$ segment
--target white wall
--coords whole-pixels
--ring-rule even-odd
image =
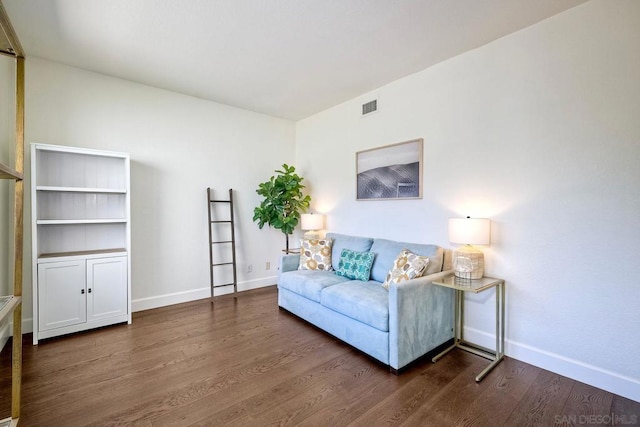
[[[284,238],[279,231],[259,228],[252,221],[253,209],[260,201],[255,191],[259,183],[267,180],[282,163],[294,161],[295,126],[292,122],[89,72],[30,56],[26,63],[26,141],[126,152],[131,154],[132,214],[132,298],[134,311],[209,296],[209,263],[206,194],[206,187],[215,188],[217,198],[228,198],[228,188],[234,188],[240,290],[274,284],[277,265]],[[25,212],[26,223],[25,250],[25,320],[31,319],[31,237],[29,228],[30,200],[26,201]],[[247,264],[253,264],[253,273],[246,273]],[[266,260],[271,263],[271,270],[265,270]],[[30,159],[26,158],[26,171],[30,166]]]
[[[328,228],[333,231],[447,245],[446,218],[464,215],[492,218],[492,246],[485,249],[488,273],[507,279],[507,353],[511,356],[640,401],[640,369],[637,364],[640,287],[640,265],[635,258],[640,251],[640,199],[636,188],[640,178],[640,56],[640,1],[592,1],[539,24],[376,90],[381,111],[367,118],[359,118],[360,104],[372,98],[367,95],[294,123],[89,72],[31,57],[26,62],[26,141],[130,152],[132,161],[133,285],[134,310],[207,296],[209,280],[205,198],[205,187],[237,189],[239,278],[243,289],[275,282],[275,266],[284,241],[281,232],[259,229],[251,220],[253,207],[259,202],[254,189],[284,162],[296,162],[313,196],[313,210],[328,213]],[[418,201],[355,202],[355,151],[416,138],[425,138],[424,197]],[[466,334],[480,343],[492,345],[492,294],[469,298]],[[31,317],[30,232],[25,228],[25,320]],[[5,122],[13,126],[12,102],[0,98],[0,137],[5,138]],[[13,92],[12,70],[0,62],[0,90]],[[0,246],[7,239],[6,230],[0,227]],[[0,187],[0,198],[9,201],[9,194]],[[26,201],[25,218],[30,218],[30,200]],[[265,260],[271,262],[272,271],[264,271]],[[255,273],[244,273],[251,262]]]
[[[306,119],[296,123],[296,163],[311,184],[315,210],[327,213],[328,227],[332,231],[451,246],[447,240],[447,217],[467,215],[492,218],[492,245],[485,250],[487,273],[507,280],[507,355],[640,401],[640,367],[638,363],[640,312],[637,306],[640,299],[640,195],[640,2],[632,0],[611,2],[594,0],[550,19]],[[391,201],[355,201],[355,151],[416,138],[425,138],[423,200]],[[493,297],[482,294],[467,300],[466,337],[489,346],[494,346]],[[359,118],[361,104],[378,95],[380,111],[366,118]]]

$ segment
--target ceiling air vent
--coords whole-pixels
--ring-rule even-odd
[[[373,113],[377,111],[377,99],[366,103],[362,105],[362,116],[365,116],[369,114]]]

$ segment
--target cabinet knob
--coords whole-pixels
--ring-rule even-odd
[[[85,290],[83,288],[81,291],[81,294],[85,294]]]
[[[88,290],[88,293],[91,293],[92,291],[92,290],[90,287]]]

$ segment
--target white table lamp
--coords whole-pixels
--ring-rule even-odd
[[[324,228],[324,215],[320,214],[308,213],[310,214],[301,214],[301,226],[302,230],[309,230],[304,234],[304,238],[309,239],[317,239],[320,237],[317,231]]]
[[[478,279],[484,276],[484,257],[482,251],[471,245],[489,245],[490,241],[490,220],[486,219],[472,218],[469,217],[465,218],[450,218],[448,226],[449,239],[451,243],[465,244],[453,252],[453,264],[456,277],[468,279]]]

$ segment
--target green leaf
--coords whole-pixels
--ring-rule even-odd
[[[302,190],[306,187],[302,184],[303,178],[295,173],[295,167],[283,164],[282,169],[275,171],[277,175],[271,177],[268,181],[259,184],[256,193],[264,197],[259,206],[254,209],[253,221],[258,223],[260,229],[266,224],[280,230],[287,235],[292,234],[300,219],[300,212],[306,212],[310,205],[311,197],[308,195],[303,195]]]

